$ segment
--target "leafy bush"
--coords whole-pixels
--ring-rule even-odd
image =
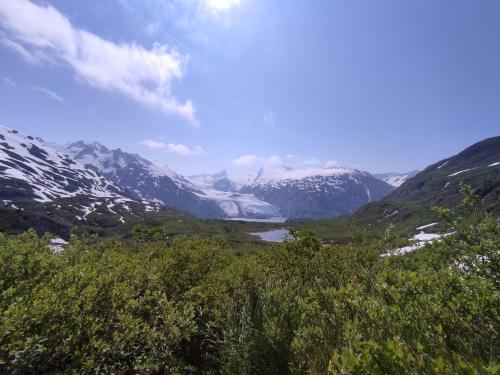
[[[130,240],[75,237],[63,252],[53,252],[47,244],[49,239],[30,232],[14,237],[0,236],[0,372],[13,374],[54,373],[283,374],[391,374],[414,373],[456,374],[495,373],[499,372],[499,263],[500,235],[497,221],[481,214],[474,217],[461,210],[462,219],[449,211],[440,213],[460,232],[406,256],[381,258],[380,253],[386,250],[381,243],[360,242],[349,245],[325,245],[310,232],[294,232],[294,240],[238,257],[223,238],[177,237],[165,241],[165,231],[136,227]],[[477,203],[471,200],[464,202],[474,211]],[[384,241],[394,241],[388,233]]]

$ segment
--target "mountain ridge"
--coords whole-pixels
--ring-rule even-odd
[[[409,179],[380,201],[369,203],[360,207],[353,214],[330,220],[325,220],[311,224],[304,224],[332,238],[344,238],[349,230],[356,227],[362,227],[372,230],[386,228],[391,225],[401,232],[408,231],[426,224],[437,222],[441,219],[432,211],[433,207],[455,208],[461,205],[463,198],[460,187],[462,182],[473,187],[474,194],[482,199],[482,209],[494,216],[498,216],[500,212],[500,136],[485,139],[470,146],[454,155],[431,164],[415,176]]]
[[[24,135],[15,130],[0,126],[0,197],[3,215],[13,222],[23,217],[21,221],[33,223],[33,227],[49,228],[56,232],[64,232],[67,236],[71,226],[104,226],[109,227],[118,226],[138,213],[159,212],[163,206],[157,202],[133,198],[130,192],[92,170],[85,167],[70,157],[47,146],[42,139]]]
[[[178,208],[202,218],[230,218],[234,217],[253,218],[267,218],[278,215],[277,210],[269,204],[248,195],[239,194],[235,192],[222,192],[197,185],[187,178],[175,172],[165,165],[151,162],[138,155],[125,152],[118,149],[112,150],[96,142],[76,141],[60,146],[77,160],[102,174],[117,184],[125,187],[141,198],[160,201],[169,206]]]
[[[295,169],[281,165],[271,165],[262,168],[256,176],[237,176],[225,170],[210,174],[185,177],[164,166],[166,172],[150,177],[152,163],[141,157],[118,150],[110,150],[98,143],[77,141],[65,145],[64,150],[81,162],[98,171],[114,182],[147,199],[157,199],[170,206],[177,207],[199,217],[214,218],[253,218],[261,219],[277,217],[307,217],[312,218],[337,216],[351,212],[362,204],[382,197],[394,189],[389,185],[372,177],[369,173],[339,166],[334,166],[327,168],[313,168]],[[339,190],[345,193],[339,195]],[[323,194],[319,193],[320,186]]]
[[[224,188],[234,192],[250,194],[279,208],[282,216],[289,218],[314,218],[333,217],[349,213],[365,203],[379,199],[392,191],[393,187],[365,172],[336,165],[328,167],[295,169],[282,165],[268,165],[261,168],[253,178],[247,176],[234,181],[227,172],[223,170],[212,175],[194,176],[190,178],[213,188]]]

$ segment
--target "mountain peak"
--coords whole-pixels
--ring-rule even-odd
[[[95,196],[115,198],[121,197],[121,189],[108,180],[81,165],[49,146],[38,138],[24,135],[15,130],[2,127],[0,131],[0,139],[4,140],[0,147],[0,178],[10,178],[19,180],[27,184],[32,191],[34,201],[46,202],[63,197],[73,197],[79,195]]]
[[[362,173],[356,170],[336,165],[331,165],[326,167],[294,169],[290,167],[282,165],[268,165],[270,166],[265,166],[260,169],[255,180],[256,183],[265,183],[289,180],[299,180],[311,177],[324,177],[357,174]]]

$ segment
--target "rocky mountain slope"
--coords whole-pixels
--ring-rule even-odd
[[[315,230],[324,233],[333,233],[338,238],[350,228],[358,226],[365,226],[373,230],[377,228],[386,228],[391,224],[395,224],[397,229],[403,231],[429,224],[440,220],[430,208],[437,206],[448,208],[455,208],[459,206],[463,198],[460,189],[460,183],[465,183],[473,187],[475,193],[482,198],[483,209],[497,217],[500,213],[500,137],[492,137],[472,145],[458,154],[432,164],[412,178],[408,180],[390,194],[380,201],[367,204],[361,207],[352,215],[342,217],[335,220],[326,220],[312,224]]]
[[[393,187],[365,172],[343,167],[295,169],[278,165],[270,165],[262,168],[255,177],[232,175],[224,171],[211,175],[192,176],[191,180],[202,186],[234,192],[250,194],[277,207],[282,217],[291,218],[318,218],[333,217],[349,213],[366,203],[380,199],[392,191]]]
[[[61,151],[66,153],[85,166],[98,172],[116,184],[132,192],[136,198],[159,201],[170,207],[176,207],[201,218],[231,218],[235,217],[250,218],[266,218],[278,216],[278,210],[270,204],[259,200],[248,194],[241,194],[229,191],[221,191],[215,188],[198,185],[163,165],[153,163],[137,155],[124,152],[119,149],[111,150],[96,142],[90,143],[80,141],[58,146]]]
[[[363,172],[353,169],[341,167],[327,168],[312,168],[296,170],[279,166],[263,167],[252,184],[243,186],[240,191],[246,193],[252,193],[257,197],[279,207],[282,215],[288,218],[316,218],[334,217],[352,212],[363,204],[380,199],[391,192],[393,188],[389,185],[375,178],[368,173]]]
[[[10,194],[10,198],[27,197],[39,202],[48,202],[60,198],[71,197],[82,195],[98,198],[124,198],[124,192],[110,181],[76,162],[71,158],[48,147],[39,139],[23,135],[14,130],[0,128],[0,177],[3,181],[3,195]],[[18,186],[23,184],[25,189]],[[17,185],[16,189],[10,185]]]
[[[456,204],[460,201],[459,184],[463,182],[474,187],[477,191],[487,202],[496,203],[500,202],[500,137],[491,137],[469,147],[456,155],[440,161],[431,165],[411,179],[403,184],[391,194],[386,197],[384,201],[405,201],[417,203],[424,206],[437,205],[447,206]]]
[[[77,162],[69,156],[58,152],[44,143],[41,139],[23,135],[14,130],[0,127],[0,204],[5,216],[7,211],[11,218],[15,212],[39,218],[38,224],[33,226],[38,227],[42,225],[57,232],[61,226],[67,229],[72,225],[84,225],[111,226],[123,224],[128,217],[141,213],[159,211],[161,207],[159,203],[146,200],[135,199],[129,192],[103,176]]]

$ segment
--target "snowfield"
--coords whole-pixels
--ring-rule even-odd
[[[442,234],[430,233],[425,233],[422,230],[420,233],[409,239],[415,243],[408,246],[403,247],[391,250],[381,255],[381,257],[387,257],[398,256],[410,253],[422,248],[427,244],[431,244],[436,241],[438,241],[445,237],[449,236],[455,233],[455,232],[446,233]],[[432,223],[427,225],[416,228],[418,230],[431,227],[438,223]]]
[[[206,189],[201,193],[199,193],[199,197],[203,199],[207,199],[215,201],[224,212],[228,218],[244,217],[251,218],[265,218],[280,217],[279,210],[271,204],[258,199],[252,195],[218,191],[213,189]]]

